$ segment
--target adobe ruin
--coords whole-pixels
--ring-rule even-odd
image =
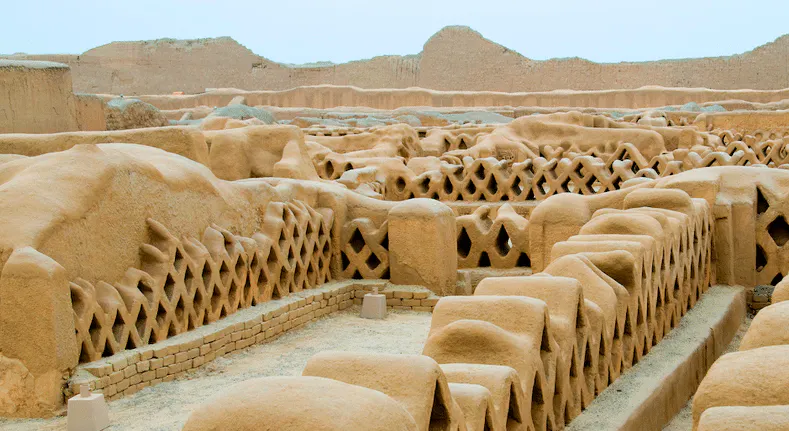
[[[365,294],[381,291],[388,309],[423,315],[425,336],[415,353],[323,349],[307,360],[299,375],[265,376],[228,386],[187,410],[174,430],[258,429],[264,424],[292,429],[460,430],[663,429],[683,408],[691,410],[685,430],[786,429],[789,423],[786,324],[789,320],[789,245],[789,79],[786,67],[775,67],[757,81],[738,71],[762,60],[786,61],[786,37],[738,58],[644,64],[645,74],[622,72],[621,86],[608,88],[606,79],[559,91],[553,82],[532,85],[542,71],[513,84],[507,78],[530,60],[517,57],[502,76],[473,81],[484,69],[477,62],[440,86],[436,77],[449,76],[447,51],[458,37],[480,56],[491,55],[490,42],[463,28],[448,28],[433,37],[417,59],[386,59],[334,67],[344,73],[380,62],[407,62],[421,71],[402,82],[380,75],[301,82],[298,74],[282,79],[286,65],[274,65],[267,76],[209,74],[216,89],[199,80],[175,87],[171,70],[150,80],[146,65],[129,66],[129,79],[105,80],[117,42],[74,58],[8,56],[0,60],[0,382],[0,425],[25,429],[63,425],[66,402],[85,386],[111,403],[167,387],[217,362],[349,311],[358,314]],[[236,55],[238,64],[267,61],[221,40],[152,42],[155,60],[176,52],[176,61],[200,62],[203,55]],[[698,87],[720,85],[716,89],[671,87],[677,76],[700,69]],[[552,66],[574,74],[570,59]]]

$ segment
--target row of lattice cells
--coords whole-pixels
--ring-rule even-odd
[[[462,164],[444,166],[441,170],[429,171],[417,175],[408,170],[387,172],[385,183],[380,183],[376,189],[389,200],[400,200],[424,197],[447,201],[521,201],[542,199],[557,193],[595,194],[619,189],[624,181],[634,178],[658,178],[677,174],[687,170],[715,166],[734,166],[763,165],[777,167],[789,164],[789,154],[786,150],[787,139],[755,143],[751,145],[738,141],[716,148],[707,148],[699,152],[683,150],[656,155],[647,161],[632,145],[626,145],[605,161],[591,156],[581,156],[546,160],[542,158],[511,164],[507,161],[485,158]],[[316,164],[319,174],[326,179],[338,179],[345,171],[368,166],[364,160],[347,161],[341,158],[335,159],[326,159]]]
[[[153,220],[148,221],[152,242],[141,246],[142,263],[140,268],[129,268],[122,279],[112,284],[102,281],[93,283],[80,278],[70,284],[80,362],[88,362],[165,339],[216,321],[242,309],[305,289],[319,286],[330,280],[330,263],[332,256],[330,233],[331,222],[320,213],[304,205],[275,203],[269,206],[271,214],[267,214],[266,231],[255,233],[251,238],[236,235],[217,226],[207,228],[200,239],[175,237],[161,224]]]
[[[281,403],[275,408],[263,401],[257,415],[246,415],[251,422],[264,415],[268,424],[305,424],[315,420],[350,429],[447,430],[561,429],[622,373],[634,365],[674,327],[710,284],[710,208],[704,200],[684,200],[688,205],[668,209],[652,207],[648,197],[627,210],[599,210],[576,235],[555,244],[551,263],[541,273],[522,277],[494,277],[481,280],[473,295],[443,297],[436,304],[422,355],[400,355],[346,352],[322,352],[309,360],[300,377],[266,378],[234,387],[192,413],[185,430],[201,430],[233,414],[238,399],[253,397],[266,400],[276,394]],[[284,398],[302,400],[297,411],[281,407]],[[342,404],[348,415],[329,415],[327,405]],[[375,399],[375,420],[364,426],[371,418],[370,403],[361,399]]]
[[[610,165],[588,156],[554,160],[538,165],[529,161],[506,167],[498,166],[488,159],[478,159],[468,168],[457,166],[454,171],[447,169],[426,172],[418,175],[397,173],[387,177],[383,195],[388,200],[402,200],[416,198],[430,198],[445,201],[521,201],[540,200],[559,193],[570,193],[590,195],[619,190],[625,181],[640,178],[654,179],[674,175],[688,170],[716,166],[734,166],[767,165],[774,167],[786,165],[789,160],[789,155],[779,153],[777,146],[763,157],[751,150],[732,149],[731,154],[725,151],[707,151],[700,153],[691,152],[683,155],[681,160],[675,160],[673,154],[664,154],[656,156],[642,167],[634,160],[614,160]]]

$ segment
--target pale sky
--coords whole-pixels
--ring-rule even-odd
[[[230,36],[257,54],[278,62],[297,63],[320,61],[344,62],[388,54],[417,54],[431,35],[446,25],[471,26],[485,37],[533,59],[577,56],[599,62],[638,61],[738,54],[773,40],[789,31],[789,0],[665,0],[661,1],[557,0],[528,1],[412,0],[282,0],[278,1],[262,0],[0,0],[3,17],[0,27],[0,54],[24,52],[32,54],[81,53],[91,48],[114,41],[172,38],[182,39]]]

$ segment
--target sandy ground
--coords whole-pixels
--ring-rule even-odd
[[[690,431],[692,428],[692,398],[679,413],[664,427],[663,431]],[[750,326],[753,316],[748,315],[744,320],[737,333],[728,347],[724,354],[737,351],[744,335]]]
[[[390,310],[387,318],[383,322],[358,318],[359,307],[353,307],[347,310],[306,325],[303,329],[286,334],[269,343],[252,347],[221,358],[190,373],[183,379],[145,389],[131,396],[109,403],[111,426],[108,431],[163,431],[180,430],[194,407],[218,391],[238,382],[257,377],[284,375],[300,375],[301,371],[309,358],[318,352],[327,350],[366,351],[383,353],[420,354],[429,330],[431,313],[395,310]],[[66,417],[59,417],[47,420],[0,420],[0,427],[3,431],[66,430]]]

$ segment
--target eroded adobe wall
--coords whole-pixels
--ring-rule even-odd
[[[199,92],[209,88],[228,88],[281,90],[300,86],[322,84],[351,85],[367,88],[397,88],[420,87],[443,90],[490,91],[547,91],[567,88],[585,90],[636,88],[646,85],[659,85],[679,87],[702,87],[711,85],[723,89],[747,88],[774,89],[789,87],[789,72],[785,66],[789,52],[789,38],[785,36],[743,54],[723,57],[629,63],[596,63],[578,58],[536,61],[488,40],[467,27],[446,27],[426,41],[421,54],[406,56],[384,56],[341,64],[309,67],[293,67],[274,62],[254,53],[230,38],[190,40],[164,40],[133,42],[115,42],[92,49],[80,55],[44,55],[19,57],[65,62],[74,69],[76,91],[95,93],[162,94],[176,91]]]
[[[219,179],[234,180],[255,177],[277,177],[311,179],[318,179],[305,148],[304,136],[300,130],[294,126],[276,125],[272,126],[257,126],[207,131],[185,126],[156,127],[137,129],[105,131],[88,131],[57,133],[21,134],[0,134],[0,154],[8,156],[15,155],[30,157],[66,150],[78,145],[110,143],[142,145],[161,149],[187,158],[209,167]],[[79,96],[79,105],[86,126],[100,126],[103,121],[103,108],[93,96]]]
[[[366,89],[353,86],[324,84],[277,90],[254,91],[220,90],[202,94],[188,95],[148,95],[138,97],[162,110],[172,110],[202,106],[225,106],[235,97],[243,94],[249,106],[305,107],[326,109],[347,106],[392,109],[403,107],[459,107],[492,106],[527,107],[533,106],[548,107],[646,108],[679,105],[691,102],[701,103],[728,100],[739,100],[762,103],[775,102],[789,98],[789,90],[717,90],[702,88],[674,88],[653,86],[634,89],[582,91],[571,90],[546,92],[530,91],[512,92],[431,90],[426,87],[401,89],[381,87],[374,89]]]
[[[0,133],[47,133],[79,130],[72,86],[71,74],[68,66],[58,63],[0,60]]]
[[[156,342],[220,319],[251,305],[319,285],[330,279],[331,232],[336,209],[347,206],[336,196],[321,197],[317,190],[295,190],[300,186],[269,184],[262,181],[244,184],[219,180],[203,165],[160,149],[128,144],[80,145],[63,151],[9,161],[1,166],[5,180],[0,186],[4,233],[0,246],[0,295],[3,308],[0,312],[0,373],[4,391],[0,396],[0,414],[7,416],[49,415],[63,403],[62,385],[79,361],[87,361]],[[47,318],[29,319],[38,312]],[[339,188],[328,186],[326,194]]]

